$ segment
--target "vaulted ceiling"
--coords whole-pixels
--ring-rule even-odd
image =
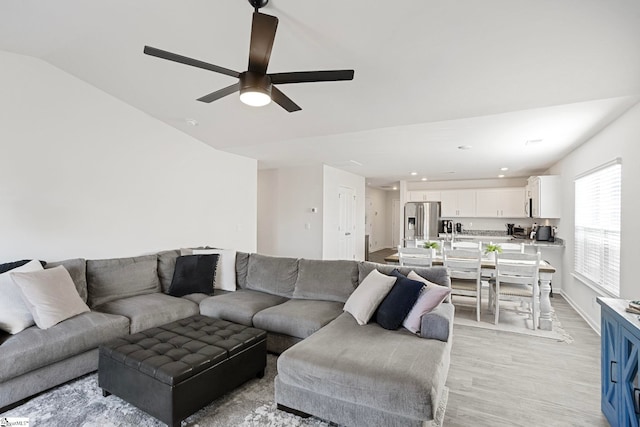
[[[322,162],[365,176],[376,186],[402,179],[471,179],[494,178],[502,167],[510,167],[507,176],[525,176],[544,170],[640,100],[640,2],[636,0],[595,0],[461,1],[405,0],[397,2],[272,0],[261,11],[278,17],[280,21],[268,72],[355,68],[355,80],[348,82],[286,85],[280,88],[300,105],[303,111],[288,113],[273,103],[263,108],[246,107],[235,94],[208,105],[195,99],[234,82],[227,76],[142,55],[145,44],[243,72],[247,64],[252,8],[246,0],[186,1],[150,0],[95,2],[76,0],[39,1],[33,0],[8,0],[0,3],[0,49],[42,59],[217,149],[258,159],[261,168],[304,165]]]

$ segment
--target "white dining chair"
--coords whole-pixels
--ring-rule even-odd
[[[411,248],[398,246],[398,253],[399,265],[402,266],[427,267],[431,267],[433,262],[433,253],[435,252],[430,249],[420,248]]]
[[[477,321],[480,322],[482,291],[481,268],[482,252],[477,246],[475,249],[450,249],[444,251],[443,260],[443,264],[448,270],[451,280],[452,295],[475,297],[476,301],[476,313]]]
[[[495,314],[494,323],[498,325],[500,310],[500,301],[522,301],[528,303],[534,330],[538,328],[539,304],[539,270],[541,257],[540,252],[533,254],[529,254],[513,252],[496,253],[495,282],[491,283],[489,298],[489,304]]]

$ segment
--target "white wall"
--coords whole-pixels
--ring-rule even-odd
[[[323,259],[335,259],[339,258],[339,241],[338,237],[339,211],[338,191],[340,186],[348,187],[355,190],[356,198],[356,221],[355,254],[357,260],[364,260],[365,210],[365,178],[361,176],[357,175],[324,165],[324,186],[323,207],[324,211],[323,216]]]
[[[101,258],[129,256],[166,249],[206,244],[246,251],[256,251],[256,161],[217,151],[44,62],[33,58],[0,52],[0,262],[26,258],[37,258],[51,261],[74,257]]]
[[[622,158],[621,267],[620,297],[637,299],[640,293],[638,283],[638,263],[640,259],[640,228],[637,224],[638,212],[640,212],[640,168],[638,164],[640,157],[640,104],[636,104],[625,114],[559,162],[550,169],[549,173],[562,175],[562,219],[558,222],[559,232],[566,240],[563,275],[563,293],[579,312],[599,331],[600,317],[599,306],[594,302],[599,293],[572,277],[574,252],[573,235],[575,210],[574,180],[577,175],[603,164],[618,157]]]
[[[322,259],[323,219],[323,170],[322,165],[312,167],[287,168],[263,170],[258,171],[258,253],[277,256],[297,257],[311,259]],[[316,213],[310,212],[313,207],[318,208]]]
[[[366,220],[366,231],[369,235],[369,249],[371,252],[390,247],[391,243],[390,229],[391,217],[388,216],[387,201],[387,191],[370,187],[365,188],[367,203],[371,204],[366,206],[367,215]]]

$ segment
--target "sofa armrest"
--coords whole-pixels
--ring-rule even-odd
[[[442,341],[447,342],[453,331],[453,321],[455,309],[452,303],[443,303],[430,312],[423,315],[421,319],[421,324],[420,335],[422,338],[435,339]]]

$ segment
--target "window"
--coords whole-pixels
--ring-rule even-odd
[[[620,267],[620,223],[621,201],[621,163],[618,159],[580,176],[575,180],[575,241],[574,266],[576,276],[581,280],[604,291],[608,294],[619,297]]]

